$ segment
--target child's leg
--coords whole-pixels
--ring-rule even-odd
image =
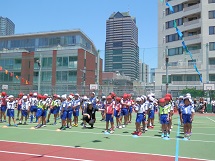
[[[11,125],[11,117],[9,115],[8,120],[9,125]]]
[[[109,121],[106,121],[106,130],[108,130],[109,125]]]

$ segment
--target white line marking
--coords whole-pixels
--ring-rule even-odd
[[[89,150],[104,151],[112,152],[121,153],[135,154],[146,155],[161,156],[165,157],[169,157],[173,158],[176,156],[166,155],[159,154],[147,153],[136,152],[122,151],[113,150],[103,149],[88,148],[84,147],[75,147],[71,146],[59,145],[48,144],[34,143],[26,142],[12,141],[4,140],[0,140],[0,141],[4,142],[8,142],[22,144],[38,145],[48,146],[61,147],[70,148],[85,149]],[[213,160],[204,159],[196,158],[185,157],[179,156],[179,158],[189,159],[193,160],[192,159],[196,160],[205,161],[215,161]],[[82,161],[86,161],[88,160],[84,160]]]
[[[205,117],[208,119],[214,122],[215,122],[215,120],[212,119],[208,117]]]
[[[0,149],[0,153],[14,154],[21,155],[35,156],[40,157],[53,158],[57,159],[70,160],[85,161],[94,161],[92,160],[87,160],[83,159],[71,158],[64,157],[54,156],[47,155],[37,154],[25,153],[19,152],[5,151],[1,151]]]
[[[87,134],[101,135],[105,135],[104,134],[103,132],[99,133],[89,132],[73,131],[63,131],[61,132],[72,133]],[[115,136],[126,137],[130,137],[133,135],[119,134],[113,133],[115,134],[111,134],[108,136]],[[211,141],[199,140],[191,140],[193,139],[189,140],[189,141],[198,142],[213,143],[215,143],[215,141]],[[147,138],[160,139],[160,137],[152,136],[147,136],[143,135],[138,137],[143,138]],[[54,132],[52,131],[56,132],[56,130],[43,129],[39,128],[41,129],[38,129],[38,131],[43,131]],[[13,128],[19,129],[22,130],[31,130],[28,128],[24,128],[10,127],[11,128],[7,128],[7,130]],[[178,138],[173,137],[175,138],[171,138],[171,140],[175,140]]]

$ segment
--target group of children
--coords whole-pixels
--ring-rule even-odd
[[[164,98],[157,100],[153,93],[147,96],[143,95],[133,100],[130,94],[125,94],[121,97],[119,97],[113,92],[106,96],[102,96],[101,101],[96,97],[94,92],[91,92],[89,99],[88,96],[80,97],[78,93],[67,95],[65,94],[61,96],[54,94],[51,98],[46,94],[42,95],[35,93],[30,93],[27,95],[20,93],[18,99],[16,99],[11,95],[7,96],[6,92],[2,92],[0,102],[1,107],[0,114],[0,121],[6,122],[6,112],[7,110],[8,122],[8,126],[11,126],[11,119],[13,120],[14,126],[17,126],[13,111],[17,108],[17,119],[20,124],[27,124],[27,119],[30,118],[30,122],[33,122],[33,119],[36,118],[35,122],[39,123],[34,128],[46,127],[46,123],[50,122],[50,117],[52,113],[54,116],[54,121],[53,125],[57,125],[57,119],[61,117],[61,125],[60,130],[66,130],[66,128],[77,127],[80,113],[81,110],[82,116],[89,117],[87,110],[89,103],[91,108],[96,109],[95,111],[101,111],[102,120],[106,120],[105,132],[114,133],[116,128],[124,128],[132,121],[132,112],[136,112],[136,120],[135,122],[136,130],[132,133],[139,136],[150,128],[154,128],[154,123],[155,111],[158,111],[158,115],[162,130],[162,134],[161,137],[169,137],[172,126],[172,118],[174,107],[178,108],[181,120],[183,124],[184,128],[185,137],[190,137],[194,112],[192,104],[191,96],[189,95],[182,99],[180,98],[178,102],[173,103],[171,94],[166,94]],[[86,128],[86,121],[82,126]],[[114,117],[116,120],[116,124],[114,124]]]

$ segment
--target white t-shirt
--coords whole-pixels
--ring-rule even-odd
[[[13,102],[7,102],[7,109],[15,109],[16,105],[16,101],[11,101]]]
[[[21,105],[21,109],[24,110],[29,110],[30,106],[30,102],[28,101],[24,102],[24,100]]]

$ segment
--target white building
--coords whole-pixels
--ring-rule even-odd
[[[165,92],[170,91],[176,93],[186,87],[190,88],[195,87],[198,89],[203,89],[203,83],[215,83],[215,0],[167,0],[168,2],[173,8],[175,12],[171,14],[168,6],[166,6],[166,1],[162,2],[164,3],[159,2],[158,7],[158,66],[155,77],[156,86],[166,86],[166,64],[165,62],[167,57],[169,61],[168,66],[168,74],[169,80],[168,85],[168,89],[162,88],[164,89],[160,95]],[[184,40],[188,49],[192,54],[193,58],[193,62],[190,55],[183,51],[182,42],[178,35],[174,26],[174,20],[176,20],[178,29],[182,32],[184,36]],[[193,66],[195,63],[197,67],[202,76],[202,84],[197,73]]]

